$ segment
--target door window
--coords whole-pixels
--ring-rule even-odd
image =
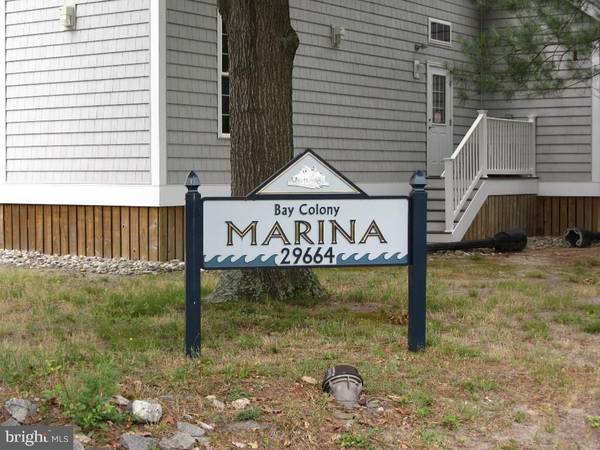
[[[446,76],[434,74],[432,80],[433,84],[432,89],[432,120],[434,124],[442,125],[446,125]]]

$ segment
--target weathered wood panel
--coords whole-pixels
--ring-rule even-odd
[[[489,196],[485,203],[477,215],[464,237],[465,240],[480,239],[490,237],[498,232],[516,228],[525,230],[530,237],[536,234],[537,226],[536,196],[532,195],[513,195],[511,196]]]
[[[536,225],[537,235],[558,236],[562,235],[567,228],[572,227],[579,227],[591,230],[598,231],[600,223],[600,197],[537,197],[536,204],[538,221]]]
[[[86,234],[85,211],[85,207],[81,206],[76,206],[77,212],[77,255],[86,255],[85,242],[86,244],[85,238]]]
[[[139,212],[139,255],[141,260],[149,260],[149,219],[148,208],[142,207]]]
[[[183,260],[185,251],[185,224],[183,207],[119,207],[84,205],[26,205],[0,204],[0,248],[12,249],[33,250],[48,254],[94,256],[108,258],[124,258],[156,261]]]

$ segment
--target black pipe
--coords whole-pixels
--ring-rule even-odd
[[[428,244],[428,252],[448,251],[459,250],[466,250],[488,248],[492,248],[497,252],[503,253],[506,252],[519,252],[525,249],[527,245],[527,235],[525,231],[516,229],[505,232],[499,232],[492,238],[478,240],[457,242],[445,243],[438,243]]]
[[[596,241],[600,241],[600,232],[594,232],[575,227],[576,228],[568,228],[563,235],[564,240],[566,244],[570,247],[574,247],[583,248],[591,246],[592,242]]]

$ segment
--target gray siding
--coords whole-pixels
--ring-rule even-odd
[[[592,104],[591,82],[574,85],[558,93],[545,97],[527,92],[518,92],[511,101],[499,95],[488,95],[484,100],[484,105],[490,116],[524,119],[530,114],[537,114],[537,174],[542,182],[563,182],[567,181],[584,182],[591,182]],[[487,24],[500,28],[510,26],[515,22],[506,18],[505,14],[497,11],[488,19]]]
[[[502,99],[489,99],[485,102],[491,116],[502,117],[526,118],[531,113],[537,114],[537,174],[541,181],[576,181],[587,182],[591,180],[591,88],[571,88],[560,94],[545,98],[528,98],[523,96],[509,101]]]
[[[77,0],[77,30],[63,31],[58,19],[58,8],[64,4],[63,0],[6,0],[6,119],[7,181],[18,183],[150,183],[149,86],[149,0]]]
[[[413,76],[413,61],[465,62],[458,42],[478,33],[480,16],[469,0],[444,1],[440,0],[416,1],[378,0],[374,1],[310,0],[291,0],[291,17],[302,42],[296,56],[294,74],[294,125],[295,147],[299,150],[310,146],[356,182],[405,182],[415,169],[424,169],[426,164],[426,74],[416,81]],[[200,170],[204,183],[229,183],[229,141],[217,138],[217,93],[216,0],[168,0],[168,51],[168,183],[182,184],[189,169]],[[453,49],[431,47],[415,53],[414,44],[427,42],[428,16],[453,22],[454,42]],[[471,101],[462,105],[455,99],[454,131],[457,144],[476,116],[479,101]],[[339,49],[331,49],[330,25],[346,27],[346,38]]]

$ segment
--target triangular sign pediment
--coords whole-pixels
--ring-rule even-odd
[[[355,195],[366,195],[363,191],[311,150],[309,148],[292,160],[253,191],[249,196],[278,195],[322,195],[326,194]]]

